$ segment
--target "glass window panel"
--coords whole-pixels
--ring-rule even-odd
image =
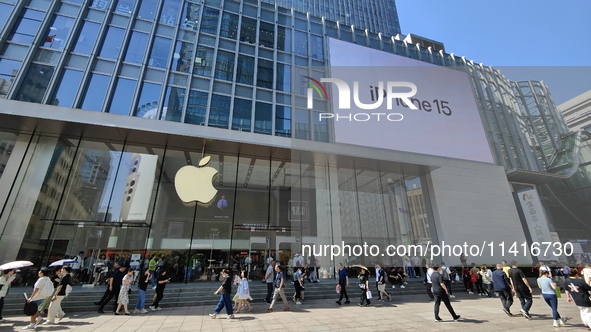
[[[252,105],[252,101],[250,100],[235,98],[234,103],[232,121],[232,130],[246,131],[250,132],[251,123]]]
[[[257,71],[257,86],[270,89],[273,89],[273,62],[259,59]]]
[[[151,119],[158,119],[158,111],[159,107],[158,103],[162,86],[159,84],[144,82],[142,87],[138,104],[137,108],[134,115],[138,117],[146,118]]]
[[[12,11],[14,6],[12,5],[7,4],[3,3],[0,3],[0,22],[7,22],[7,20]],[[3,23],[4,26],[7,23]]]
[[[237,73],[236,82],[251,85],[253,84],[254,74],[254,59],[255,58],[240,54],[238,58]]]
[[[247,42],[253,44],[256,42],[256,37],[257,21],[253,19],[249,18],[243,16],[242,19],[240,37],[240,41],[245,42]]]
[[[129,16],[131,15],[134,5],[134,1],[132,0],[117,0],[117,5],[115,11],[116,13],[120,13]],[[150,1],[145,1],[146,3],[151,2],[155,2],[152,0]]]
[[[6,96],[20,68],[22,63],[19,61],[10,60],[6,59],[0,59],[0,96]]]
[[[278,22],[279,24],[287,26],[291,26],[291,17],[286,15],[280,14],[278,16]]]
[[[307,140],[311,139],[310,138],[310,132],[309,111],[306,110],[296,109],[295,116],[295,138]]]
[[[201,47],[198,47],[196,52],[194,64],[193,74],[198,75],[207,76],[212,77],[213,55],[213,49]]]
[[[310,35],[311,47],[311,55],[313,59],[322,60],[324,60],[324,56],[323,39],[322,37],[314,35]]]
[[[3,48],[3,51],[0,51],[0,54],[2,54],[6,57],[18,59],[24,59],[28,52],[30,47],[28,46],[16,44],[10,44],[6,43]]]
[[[204,10],[202,19],[200,32],[215,35],[217,34],[218,30],[217,31],[219,16],[219,10],[207,7],[205,7]]]
[[[192,30],[196,31],[197,29],[200,11],[201,6],[197,4],[193,4],[191,3],[185,2],[182,15],[181,22],[181,27]]]
[[[158,5],[159,0],[143,0],[140,2],[140,9],[139,7],[138,17],[145,19],[149,21],[153,21],[154,20]]]
[[[117,59],[120,51],[125,31],[124,29],[111,26],[108,29],[107,34],[104,41],[103,46],[100,52],[99,56],[112,59]]]
[[[270,23],[261,22],[260,27],[259,41],[259,45],[269,48],[274,48],[274,25]]]
[[[162,115],[161,119],[168,121],[180,122],[181,120],[183,105],[186,92],[184,88],[174,87],[169,86],[166,91],[164,99],[164,106],[162,111]]]
[[[74,47],[74,52],[79,53],[86,54],[90,54],[96,42],[100,27],[100,24],[95,23],[87,21],[85,21],[82,30]]]
[[[129,23],[130,19],[130,17],[129,16],[119,15],[113,15],[111,19],[111,24],[115,26],[123,27],[127,27]],[[151,25],[151,23],[147,23],[150,25]],[[136,23],[137,25],[137,20]]]
[[[153,43],[150,58],[148,64],[150,66],[161,68],[167,68],[168,58],[170,51],[172,41],[170,39],[156,36]]]
[[[308,43],[307,34],[304,32],[299,31],[295,31],[295,48],[294,50],[296,54],[301,55],[307,57],[308,55]]]
[[[228,129],[229,119],[230,101],[230,97],[221,95],[213,94],[211,99],[210,112],[209,117],[208,126],[213,127],[224,128]]]
[[[177,41],[173,55],[173,57],[170,69],[175,71],[188,73],[190,68],[191,62],[193,58],[193,53],[194,47],[193,43],[189,43],[180,41]]]
[[[124,78],[118,78],[114,91],[114,94],[108,112],[113,114],[128,115],[130,114],[131,107],[135,93],[137,81],[135,80]]]
[[[91,8],[94,8],[102,10],[107,10],[109,7],[111,1],[109,0],[93,0],[91,6]]]
[[[254,133],[260,133],[270,135],[272,134],[272,104],[264,103],[260,102],[256,102],[255,110],[255,114]]]
[[[277,76],[276,89],[280,91],[287,92],[291,92],[291,66],[289,65],[284,64],[280,63],[277,63]]]
[[[308,30],[307,26],[307,22],[306,21],[302,19],[296,18],[295,23],[295,28],[297,29],[304,30],[304,31]]]
[[[73,103],[77,92],[78,92],[80,83],[83,75],[82,71],[77,71],[66,69],[63,74],[58,89],[54,98],[51,102],[52,105],[68,107],[74,107]]]
[[[43,12],[31,9],[25,9],[20,16],[17,21],[15,25],[11,34],[8,39],[17,42],[28,44],[32,44],[33,41],[39,29],[41,22],[46,14]]]
[[[216,62],[215,78],[229,81],[233,81],[234,59],[235,53],[232,53],[224,51],[219,51]]]
[[[187,109],[185,117],[185,123],[193,124],[198,125],[205,125],[205,119],[207,107],[208,95],[207,93],[193,90],[191,90],[189,96]]]
[[[275,136],[291,137],[291,108],[287,106],[276,105],[275,110],[276,108],[275,123]]]
[[[258,11],[256,7],[247,5],[244,5],[243,8],[243,13],[245,16],[252,17],[257,17]],[[256,6],[256,1],[255,4]]]
[[[224,1],[224,9],[230,11],[237,13],[240,11],[240,3],[237,1]]]
[[[96,74],[92,74],[90,78],[90,82],[86,91],[83,103],[81,108],[86,110],[97,111],[101,111],[104,101],[107,89],[110,79],[110,77],[106,75]]]
[[[125,57],[125,61],[128,62],[140,64],[142,63],[145,55],[149,36],[150,35],[135,31],[132,34],[128,49]]]
[[[55,68],[48,66],[36,64],[32,64],[29,69],[17,95],[16,100],[25,101],[36,103],[41,103],[48,86],[50,80]]]
[[[220,35],[223,37],[230,38],[235,40],[237,37],[238,28],[239,20],[238,15],[233,14],[224,12],[222,18],[221,28]]]
[[[316,141],[325,142],[329,142],[328,127],[328,123],[330,122],[325,119],[321,120],[318,112],[311,112],[313,113],[314,129],[314,140]]]
[[[178,17],[180,6],[181,0],[165,0],[160,16],[160,23],[171,25],[175,26]]]
[[[291,30],[292,29],[279,26],[278,28],[277,49],[283,51],[287,52],[291,52]]]

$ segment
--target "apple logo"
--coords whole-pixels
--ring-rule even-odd
[[[184,203],[197,202],[205,204],[211,202],[217,193],[217,189],[214,188],[212,184],[213,178],[218,172],[214,167],[203,167],[209,163],[211,157],[207,156],[200,160],[199,167],[188,165],[181,168],[175,175],[175,188],[179,197]]]

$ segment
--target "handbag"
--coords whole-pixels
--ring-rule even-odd
[[[369,289],[366,294],[366,296],[368,300],[372,298],[372,293]]]
[[[33,315],[38,311],[38,305],[34,302],[25,302],[25,304],[23,310],[24,315],[28,316],[32,316]]]
[[[361,283],[359,285],[360,290],[361,289],[365,289],[365,284]]]
[[[561,298],[561,290],[559,286],[558,287],[557,285],[555,290],[557,298]]]
[[[341,287],[342,286],[338,285],[336,287],[336,292],[338,295],[341,291]]]

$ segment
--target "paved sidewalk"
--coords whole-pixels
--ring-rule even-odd
[[[356,305],[358,292],[352,291],[355,297],[351,304],[338,306],[333,300],[317,300],[305,302],[300,307],[290,302],[292,312],[284,312],[282,303],[276,304],[274,313],[267,313],[265,304],[253,304],[253,313],[246,312],[237,314],[235,319],[226,319],[225,310],[215,319],[211,319],[208,315],[215,307],[191,307],[164,309],[143,315],[117,316],[110,314],[85,313],[68,315],[56,326],[39,325],[36,331],[99,331],[103,332],[114,331],[122,332],[135,331],[147,332],[156,331],[226,331],[230,332],[245,331],[364,331],[379,331],[428,330],[437,331],[479,329],[522,331],[553,331],[551,311],[539,294],[534,296],[534,304],[531,310],[533,320],[527,320],[520,315],[509,317],[503,312],[499,298],[484,298],[476,295],[458,294],[452,303],[455,310],[463,318],[458,322],[453,322],[443,303],[440,314],[445,322],[434,323],[433,302],[426,301],[427,296],[411,296],[399,297],[390,302],[373,302],[371,307],[360,307]],[[563,317],[568,318],[567,326],[558,331],[586,330],[580,320],[578,308],[573,304],[567,304],[564,296],[559,302],[559,311]],[[21,331],[29,317],[8,317],[7,322],[0,324],[0,331]],[[518,314],[520,307],[517,298],[511,310]]]

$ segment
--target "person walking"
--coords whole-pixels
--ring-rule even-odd
[[[494,293],[493,289],[492,280],[492,272],[486,265],[482,265],[480,270],[479,273],[481,276],[483,284],[483,288],[485,288],[486,293],[489,298],[492,298]]]
[[[545,301],[551,308],[554,321],[553,324],[554,327],[560,327],[565,326],[564,321],[561,317],[557,310],[558,306],[558,302],[556,290],[556,285],[553,281],[550,275],[550,272],[544,269],[541,276],[537,280],[538,287],[542,290],[542,295]]]
[[[364,302],[366,302],[365,306],[370,306],[371,304],[370,298],[368,296],[368,292],[370,292],[369,287],[369,272],[364,268],[362,268],[360,272],[359,279],[359,286],[361,290],[361,296],[359,304],[359,306],[364,306]]]
[[[457,315],[451,305],[449,297],[449,291],[445,282],[442,272],[441,267],[436,265],[433,268],[434,271],[431,276],[433,291],[435,298],[434,308],[435,322],[444,321],[439,317],[440,306],[441,302],[443,302],[451,315],[454,321],[461,319],[460,315]]]
[[[241,278],[238,289],[239,298],[239,302],[237,307],[236,313],[240,312],[243,306],[247,306],[248,307],[248,311],[251,312],[252,308],[248,300],[252,300],[251,295],[250,297],[250,292],[248,280],[246,277],[247,272],[243,270],[242,270],[241,274]]]
[[[474,294],[472,290],[473,289],[473,285],[471,276],[470,269],[466,266],[465,265],[462,269],[462,278],[465,288],[469,295],[470,294]]]
[[[47,268],[41,268],[38,273],[38,279],[35,283],[33,292],[26,302],[31,303],[32,302],[36,304],[38,308],[42,301],[51,296],[53,296],[54,290],[53,284],[49,278],[49,272]],[[30,324],[24,327],[23,329],[35,329],[38,324],[42,321],[39,310],[35,310],[37,311],[30,317]]]
[[[67,266],[63,266],[61,269],[60,277],[61,276],[60,282],[56,289],[55,293],[52,298],[49,306],[47,318],[43,325],[55,324],[55,318],[57,317],[60,322],[66,314],[62,309],[61,304],[66,296],[67,287],[71,285],[72,279],[70,274],[71,268]]]
[[[293,299],[296,304],[297,305],[301,305],[301,293],[304,286],[303,287],[302,272],[302,268],[298,267],[293,276],[295,293],[294,294]]]
[[[115,270],[112,276],[109,281],[109,288],[108,286],[109,293],[107,297],[103,300],[98,310],[99,313],[104,313],[104,307],[110,302],[113,297],[118,296],[122,285],[123,278],[128,267],[126,266],[121,266],[119,269]],[[115,304],[113,308],[113,312],[117,311],[116,310],[117,304]]]
[[[10,270],[6,270],[2,271],[2,275],[0,277],[0,323],[4,322],[5,321],[2,316],[2,313],[4,305],[4,298],[8,293],[9,288],[11,287],[11,283],[13,282],[16,277],[15,270],[13,269],[8,269]]]
[[[214,296],[220,294],[220,298],[218,303],[215,309],[213,314],[208,314],[211,318],[215,319],[224,307],[228,316],[226,318],[230,319],[234,318],[233,310],[231,300],[230,298],[232,281],[227,270],[223,269],[221,272],[223,279],[222,285],[214,292]]]
[[[284,311],[291,311],[289,305],[284,293],[285,283],[285,278],[283,272],[282,272],[279,264],[276,264],[275,269],[276,273],[274,285],[274,292],[271,304],[267,309],[267,311],[271,312],[273,311],[273,307],[278,297],[280,296],[283,302],[284,306]]]
[[[583,279],[583,281],[587,283],[589,285],[591,285],[591,267],[590,263],[585,263],[585,267],[583,269],[580,274]]]
[[[270,305],[273,294],[274,288],[273,284],[274,282],[274,266],[275,262],[272,258],[266,270],[264,280],[267,286],[267,294],[265,298],[266,303]]]
[[[424,282],[426,289],[428,295],[430,299],[429,301],[434,301],[434,295],[432,292],[432,281],[431,276],[434,271],[432,267],[428,264],[425,264],[425,270],[426,268]]]
[[[139,313],[144,314],[148,312],[145,308],[145,304],[146,296],[145,296],[148,284],[152,277],[152,275],[147,267],[140,276],[138,280],[138,299],[135,306],[134,314]]]
[[[156,284],[156,280],[157,278],[155,274],[157,267],[157,259],[156,261],[157,255],[155,254],[153,254],[150,259],[148,266],[149,273],[151,274],[151,278],[150,278],[152,286],[153,286],[152,289],[155,290],[157,286]]]
[[[492,276],[494,291],[498,293],[503,307],[503,311],[509,316],[512,316],[510,309],[513,303],[512,289],[511,282],[503,270],[502,264],[496,264],[496,270],[492,274]]]
[[[159,302],[162,300],[164,291],[165,288],[167,283],[170,282],[171,278],[167,276],[167,270],[163,268],[159,269],[159,274],[157,282],[155,299],[153,303],[149,308],[153,311],[161,310],[161,307],[159,307]]]
[[[445,283],[449,298],[455,298],[451,286],[451,272],[448,267],[445,266],[445,262],[442,262],[440,267],[441,271],[440,273],[443,277],[444,283]]]
[[[349,304],[350,303],[348,295],[346,289],[349,285],[349,282],[347,270],[344,267],[342,263],[339,263],[338,278],[338,286],[340,286],[339,298],[340,299],[335,302],[339,305],[343,304],[342,303],[343,295],[346,299],[345,304]]]
[[[575,303],[579,309],[582,322],[587,327],[591,328],[591,286],[581,278],[576,268],[570,268],[568,272],[568,278],[565,280],[564,287],[567,299],[567,303]]]
[[[529,311],[532,306],[533,302],[532,289],[523,272],[518,267],[517,262],[513,261],[512,264],[512,268],[508,271],[512,287],[521,304],[521,308],[520,313],[527,319],[531,319]]]
[[[376,281],[376,285],[378,292],[378,301],[381,302],[383,301],[382,297],[382,293],[383,294],[388,297],[389,302],[391,299],[391,297],[389,293],[385,290],[386,282],[385,276],[386,274],[379,264],[375,263]]]
[[[125,315],[131,315],[128,309],[129,299],[129,293],[133,279],[134,273],[133,269],[129,269],[126,275],[122,278],[122,283],[118,297],[118,305],[114,315],[120,315],[119,311],[123,305]]]

